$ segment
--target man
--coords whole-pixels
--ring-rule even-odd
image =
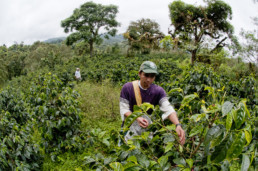
[[[75,78],[77,82],[78,83],[81,79],[80,69],[78,68],[76,68],[75,74]]]
[[[138,85],[140,89],[141,99],[142,97],[142,103],[147,102],[153,105],[159,105],[160,109],[163,113],[162,118],[163,120],[168,119],[176,125],[176,131],[179,137],[181,146],[185,143],[185,133],[178,119],[177,115],[175,111],[169,102],[165,92],[163,88],[154,84],[153,83],[157,73],[158,75],[157,67],[154,62],[148,61],[144,61],[140,67],[139,73],[140,81],[138,81]],[[120,111],[121,117],[123,121],[133,112],[133,106],[136,105],[136,100],[133,86],[132,82],[127,82],[123,87],[121,91],[120,98]],[[141,117],[138,117],[136,121],[131,125],[130,130],[125,136],[126,141],[130,139],[135,135],[140,135],[152,122],[148,116],[145,115]],[[133,133],[131,136],[129,132]]]

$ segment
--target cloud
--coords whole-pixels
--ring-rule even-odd
[[[13,44],[15,42],[21,43],[22,41],[26,44],[30,44],[38,40],[41,41],[51,38],[56,37],[68,36],[64,32],[60,25],[61,21],[72,15],[74,9],[85,3],[85,0],[8,0],[0,0],[0,45],[4,44],[9,45]],[[118,6],[119,12],[116,19],[121,23],[121,27],[119,29],[119,33],[125,32],[131,21],[135,21],[144,18],[149,18],[154,20],[160,24],[161,31],[167,34],[168,28],[171,22],[169,18],[169,14],[168,5],[174,0],[107,0],[93,0],[93,2],[106,5],[113,4]],[[258,12],[257,9],[258,3],[255,4],[252,0],[243,1],[241,0],[224,0],[232,7],[233,13],[233,17],[232,23],[238,32],[241,27],[250,29],[254,28],[251,22],[250,16],[258,16]],[[184,0],[184,2],[196,5],[204,4],[202,1],[192,0]]]

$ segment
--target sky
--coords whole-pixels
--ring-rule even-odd
[[[36,41],[43,41],[52,38],[69,36],[69,34],[64,33],[64,29],[60,26],[61,21],[69,17],[73,14],[73,10],[89,0],[0,0],[0,46],[4,44],[9,46],[15,43],[33,44]],[[92,0],[93,2],[108,5],[112,4],[118,6],[119,13],[117,15],[117,20],[121,25],[118,29],[118,33],[124,33],[131,22],[144,18],[148,18],[154,20],[160,25],[160,29],[163,33],[167,34],[169,28],[171,23],[169,16],[169,12],[168,5],[174,1],[172,0]],[[252,22],[251,17],[258,17],[258,0],[223,0],[232,7],[233,17],[230,22],[234,26],[236,35],[238,35],[242,27],[245,30],[251,30],[258,29]],[[181,0],[188,4],[199,5],[204,5],[202,0]]]

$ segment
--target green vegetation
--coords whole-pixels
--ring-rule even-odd
[[[166,36],[156,48],[148,47],[148,53],[143,53],[142,49],[134,49],[134,53],[128,55],[127,51],[130,46],[126,46],[125,42],[117,41],[113,45],[110,41],[101,45],[94,44],[96,48],[92,54],[87,47],[87,40],[75,43],[71,46],[66,46],[64,42],[50,44],[36,41],[33,45],[15,44],[9,47],[0,46],[0,142],[0,170],[114,170],[118,171],[143,170],[182,170],[186,171],[195,170],[256,170],[258,165],[257,132],[258,124],[257,117],[258,111],[257,66],[253,63],[244,63],[240,57],[252,46],[245,44],[239,54],[239,58],[230,58],[230,53],[225,47],[211,54],[209,46],[200,46],[195,64],[191,65],[191,55],[182,44],[170,36]],[[186,133],[186,142],[184,146],[179,145],[174,125],[167,121],[161,121],[161,112],[158,107],[146,103],[136,108],[134,113],[128,117],[123,130],[120,127],[121,123],[119,111],[119,97],[121,88],[124,83],[138,79],[138,70],[141,63],[147,60],[155,62],[159,70],[159,74],[156,78],[155,83],[163,87],[167,93],[170,102],[174,107]],[[153,123],[145,133],[126,143],[123,138],[123,134],[134,120],[145,113],[149,108],[153,109],[152,119]],[[74,72],[77,67],[81,69],[82,81],[77,83],[74,78]],[[256,41],[255,34],[246,32],[246,40],[252,40],[250,45]],[[256,51],[252,48],[252,52],[244,56],[250,58]],[[139,42],[142,48],[151,41]],[[148,34],[143,31],[137,38]]]
[[[117,6],[111,5],[107,5],[107,6],[100,4],[96,4],[92,2],[85,2],[79,9],[75,9],[72,16],[66,19],[61,22],[61,25],[66,33],[70,32],[74,33],[68,36],[67,41],[66,40],[67,45],[71,45],[79,41],[83,41],[89,45],[90,47],[90,53],[92,57],[93,53],[93,45],[96,44],[100,44],[102,40],[99,33],[100,29],[103,28],[106,32],[107,30],[106,37],[108,38],[110,34],[110,36],[114,36],[117,32],[116,28],[119,24],[116,20],[116,15],[118,12]],[[72,32],[74,31],[75,30],[76,32]]]
[[[202,46],[203,41],[206,37],[210,37],[214,40],[218,40],[214,47],[209,51],[209,54],[219,50],[226,45],[225,40],[228,38],[233,39],[233,27],[228,20],[232,19],[232,11],[230,6],[224,2],[219,0],[215,1],[206,1],[208,6],[196,6],[189,4],[187,4],[179,0],[177,0],[170,4],[169,6],[171,22],[175,29],[170,31],[172,38],[178,37],[181,42],[182,46],[190,52],[191,52],[192,56],[191,61],[193,65],[197,59],[197,55]],[[187,12],[187,15],[184,13]]]

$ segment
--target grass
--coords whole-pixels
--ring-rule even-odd
[[[75,86],[75,90],[79,92],[81,96],[79,99],[80,103],[80,108],[83,114],[83,121],[82,126],[85,128],[98,128],[107,130],[116,129],[120,128],[121,122],[119,111],[119,107],[120,87],[113,85],[107,81],[102,83],[82,82]]]
[[[75,90],[79,92],[81,96],[79,98],[80,103],[80,108],[83,115],[82,122],[82,131],[85,131],[94,129],[99,128],[102,130],[109,131],[113,129],[118,130],[120,129],[121,121],[119,111],[119,100],[121,87],[113,85],[107,81],[100,83],[95,83],[87,81],[76,84]],[[76,153],[67,152],[58,156],[56,162],[53,162],[50,157],[45,157],[45,158],[42,170],[63,171],[69,171],[73,170],[76,171],[81,171],[81,164],[83,163],[84,157],[87,153],[96,152],[95,149],[88,148]]]

